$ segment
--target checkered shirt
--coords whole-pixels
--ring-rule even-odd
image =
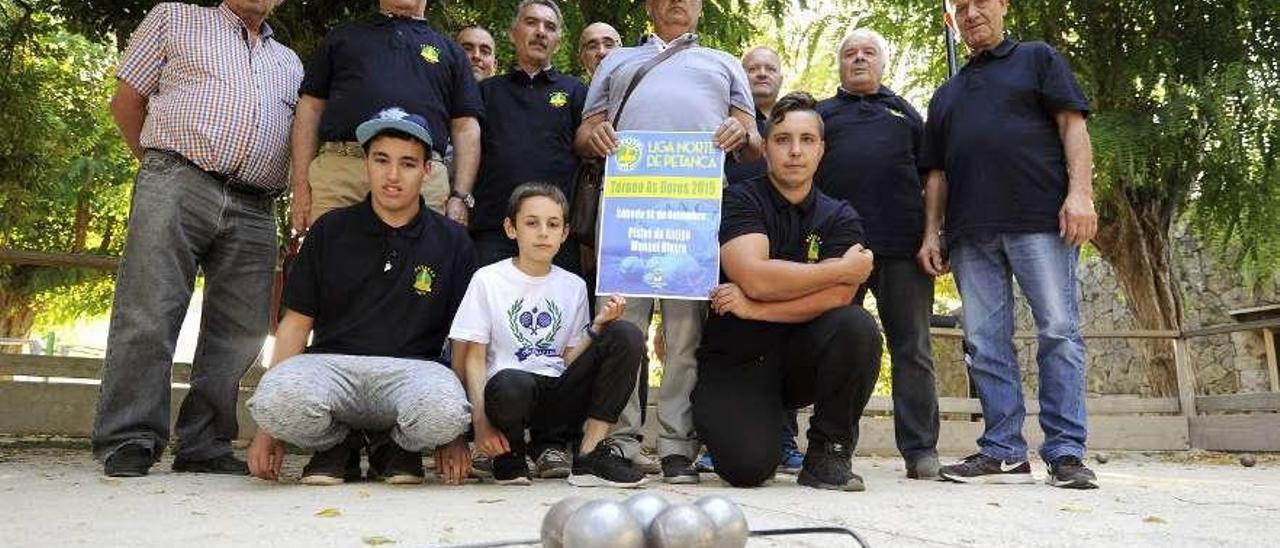
[[[211,8],[179,3],[161,3],[154,7],[134,33],[117,73],[118,78],[148,99],[148,112],[141,134],[141,147],[178,152],[205,170],[236,178],[247,184],[277,191],[286,187],[290,132],[303,70],[296,53],[274,40],[272,29],[263,23],[260,40],[251,44],[246,24],[224,4]]]

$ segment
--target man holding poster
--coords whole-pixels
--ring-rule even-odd
[[[655,31],[642,46],[617,49],[604,59],[591,82],[581,125],[575,138],[575,150],[585,157],[608,157],[619,151],[629,155],[644,149],[640,142],[624,143],[615,130],[658,132],[706,132],[702,136],[662,137],[673,144],[681,141],[695,148],[709,141],[716,149],[750,160],[758,156],[760,139],[754,123],[754,107],[747,78],[738,60],[725,52],[698,46],[695,31],[702,9],[702,0],[646,0],[646,9]],[[696,379],[694,351],[698,347],[707,306],[704,301],[675,297],[661,301],[666,348],[657,414],[661,426],[658,447],[664,480],[670,483],[696,483],[699,478],[691,463],[700,445],[695,438],[689,397]],[[613,432],[613,442],[626,458],[643,465],[639,439],[641,425],[638,393],[632,397]],[[694,179],[684,180],[689,188],[678,192],[682,201],[701,204],[718,203],[719,190],[709,195],[703,177],[714,168],[698,165]],[[685,237],[686,257],[715,254],[716,242],[699,240],[691,233],[676,232],[665,238],[660,241],[670,245]],[[654,303],[653,298],[632,298],[623,318],[647,331]],[[602,213],[602,226],[628,222],[616,217],[629,207]],[[717,157],[703,149],[670,155],[705,159]],[[658,253],[643,251],[643,267]],[[631,84],[643,67],[642,80],[631,90]],[[683,180],[668,178],[674,189]],[[698,210],[683,214],[697,219]],[[643,391],[647,385],[643,378],[637,385]],[[670,278],[664,266],[661,279]],[[649,239],[649,246],[660,240]]]
[[[785,409],[815,405],[807,435],[809,442],[797,483],[820,489],[864,491],[863,480],[851,470],[851,456],[858,437],[858,420],[872,393],[880,367],[881,340],[875,321],[865,309],[851,302],[859,287],[868,279],[875,258],[861,245],[865,240],[861,219],[847,202],[829,197],[813,186],[813,177],[824,154],[823,124],[813,97],[800,91],[781,98],[772,110],[764,143],[769,174],[726,189],[719,237],[725,282],[712,292],[712,309],[698,353],[698,378],[692,398],[696,430],[715,460],[715,472],[734,486],[757,486],[773,476],[781,457],[779,437]]]

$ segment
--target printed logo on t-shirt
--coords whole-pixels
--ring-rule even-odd
[[[819,262],[820,254],[821,238],[815,233],[810,233],[806,238],[806,261],[811,264]]]
[[[420,295],[425,296],[431,293],[434,281],[436,275],[433,269],[425,265],[421,265],[415,268],[415,274],[414,281],[412,286],[415,292]]]
[[[439,51],[434,45],[426,44],[421,48],[420,55],[427,63],[435,64],[439,62]]]
[[[562,108],[568,104],[568,96],[566,92],[562,90],[558,90],[551,93],[548,100],[550,105],[555,108]]]
[[[547,299],[540,305],[536,303],[529,309],[524,308],[524,298],[516,300],[508,310],[508,326],[519,347],[515,353],[516,358],[522,362],[533,356],[560,357],[560,352],[555,343],[555,339],[563,324],[563,314],[554,301]]]

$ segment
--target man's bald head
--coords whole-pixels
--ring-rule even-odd
[[[742,59],[742,65],[748,76],[755,105],[760,110],[767,115],[778,98],[782,83],[781,60],[777,52],[768,47],[760,46],[748,50]]]
[[[603,22],[596,22],[587,26],[581,33],[578,50],[579,60],[589,75],[593,74],[601,62],[612,50],[621,45],[621,38],[619,33],[613,26]]]

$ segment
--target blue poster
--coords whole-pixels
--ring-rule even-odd
[[[725,153],[712,143],[712,132],[666,132],[624,131],[618,133],[620,147],[606,162],[600,219],[596,295],[620,294],[626,296],[694,300],[706,300],[719,279],[719,230]]]

